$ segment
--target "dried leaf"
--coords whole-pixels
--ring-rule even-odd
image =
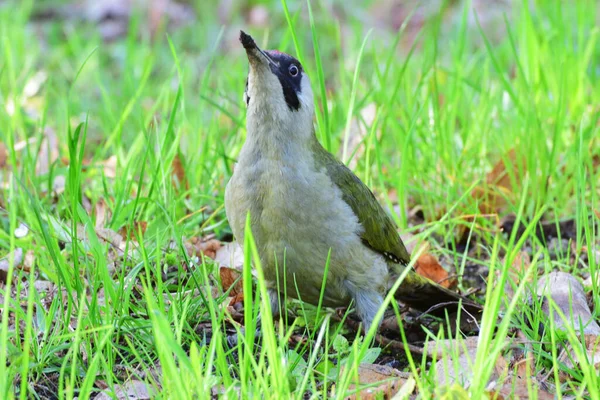
[[[440,264],[436,257],[428,253],[424,253],[420,255],[415,264],[415,272],[422,276],[426,277],[446,288],[450,288],[456,285],[457,281],[456,278],[450,277],[448,273]]]
[[[554,272],[545,275],[539,279],[537,289],[537,295],[546,297],[546,300],[551,299],[564,315],[567,320],[564,320],[556,310],[550,305],[549,301],[545,301],[542,305],[542,309],[545,314],[549,316],[552,309],[554,320],[554,329],[564,331],[568,323],[577,332],[582,326],[584,330],[578,333],[580,334],[600,336],[600,327],[594,318],[588,305],[587,300],[583,286],[575,277],[570,274],[562,272]]]
[[[114,391],[110,389],[103,390],[94,398],[97,400],[150,400],[154,395],[147,384],[144,382],[136,380],[132,380],[121,384],[117,385]]]
[[[439,386],[448,386],[457,383],[465,387],[470,386],[472,375],[472,367],[477,353],[478,345],[478,337],[469,337],[463,340],[456,340],[452,339],[435,341],[427,343],[427,354],[435,354],[438,360],[434,367],[436,375],[436,381]]]
[[[486,214],[501,213],[505,208],[507,204],[507,198],[511,198],[515,193],[517,188],[513,187],[513,183],[518,184],[521,176],[524,173],[526,165],[526,159],[523,155],[518,156],[516,151],[513,147],[506,155],[498,161],[492,170],[486,175],[486,184],[475,188],[471,194],[473,198],[479,202],[479,208],[482,214]]]
[[[147,228],[147,221],[134,221],[132,226],[123,226],[119,231],[121,236],[125,241],[128,237],[131,238],[135,238],[140,231],[142,236],[143,236]]]
[[[35,262],[36,257],[35,256],[35,252],[32,250],[28,250],[25,255],[24,257],[23,264],[23,269],[27,271],[30,271],[33,266]]]
[[[590,365],[591,365],[597,370],[600,366],[600,336],[596,335],[584,335],[583,340],[584,346],[586,350],[586,355]],[[565,363],[572,368],[573,366],[569,359]]]
[[[241,277],[241,272],[235,269],[230,268],[221,266],[219,269],[219,273],[223,290],[225,292],[231,289],[230,293],[231,298],[228,304],[231,306],[235,305],[237,303],[243,302],[243,283]]]
[[[537,376],[534,368],[535,364],[530,356],[523,359],[511,362],[513,368],[509,369],[508,363],[501,357],[495,368],[495,375],[500,377],[497,382],[491,383],[488,387],[488,393],[492,398],[501,399],[526,399],[530,398],[530,390],[536,394],[536,398],[544,400],[549,400],[554,399],[554,396],[540,386],[544,385]],[[494,386],[499,386],[498,390]]]
[[[184,188],[185,190],[189,189],[189,184],[187,180],[182,160],[181,159],[179,153],[173,158],[172,164],[172,183],[175,188]]]
[[[8,154],[8,150],[5,144],[1,142],[0,143],[0,169],[5,169],[7,165]]]
[[[514,294],[513,284],[518,285],[522,277],[524,277],[531,263],[530,259],[529,254],[523,251],[519,251],[515,257],[511,265],[511,269],[509,271],[509,277],[510,281],[507,280],[505,287],[505,291],[507,303],[513,298]],[[496,276],[500,276],[502,271],[496,271]]]
[[[538,296],[543,296],[547,298],[542,305],[543,312],[549,317],[551,311],[554,315],[554,329],[561,331],[566,331],[566,326],[570,325],[583,339],[586,352],[586,359],[596,367],[600,366],[600,327],[596,321],[588,305],[583,285],[572,275],[564,272],[553,272],[540,278],[537,290]],[[566,365],[572,368],[579,362],[571,343],[568,343],[562,351],[560,358]],[[550,305],[549,299],[551,299],[564,315],[565,319]]]
[[[384,365],[370,364],[363,363],[358,366],[357,373],[357,379],[356,375],[348,389],[350,391],[362,386],[371,385],[370,387],[361,389],[356,393],[346,397],[346,400],[364,399],[371,400],[382,398],[391,398],[410,380],[410,375],[393,368]]]
[[[215,260],[217,252],[221,247],[221,242],[215,239],[209,239],[198,237],[194,237],[185,243],[185,246],[189,254],[197,257],[201,257],[203,255]]]
[[[524,276],[531,263],[530,257],[528,253],[523,251],[519,251],[515,257],[512,263],[510,272],[511,276],[515,281],[515,283],[519,283],[520,278]]]

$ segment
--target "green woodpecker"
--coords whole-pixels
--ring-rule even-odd
[[[314,111],[313,94],[309,79],[298,60],[278,51],[262,51],[250,36],[241,31],[240,40],[247,53],[249,68],[245,91],[247,136],[225,194],[226,214],[237,241],[243,244],[246,218],[250,212],[251,228],[267,283],[273,312],[279,313],[282,293],[318,305],[329,253],[329,266],[322,304],[329,307],[344,307],[354,301],[357,314],[367,328],[371,325],[384,297],[411,259],[397,231],[395,224],[378,202],[368,187],[349,169],[321,146],[316,137],[313,123]],[[457,294],[415,273],[410,271],[395,294],[396,298],[417,309],[425,311],[440,302],[457,307],[460,300],[475,305]]]

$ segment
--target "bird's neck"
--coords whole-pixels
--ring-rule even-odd
[[[292,124],[288,122],[275,120],[276,119],[267,120],[263,119],[260,123],[249,120],[247,124],[247,136],[240,157],[245,156],[255,159],[265,158],[273,160],[278,160],[283,163],[297,161],[305,157],[310,158],[313,150],[318,141],[315,134],[311,119],[310,124]]]

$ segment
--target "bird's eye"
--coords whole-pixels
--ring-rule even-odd
[[[294,77],[298,75],[299,71],[297,66],[293,64],[291,66],[290,64],[289,71],[290,75]]]

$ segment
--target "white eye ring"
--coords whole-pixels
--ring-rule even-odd
[[[294,77],[298,75],[299,71],[297,66],[293,64],[291,64],[289,68],[289,71],[290,75]]]

